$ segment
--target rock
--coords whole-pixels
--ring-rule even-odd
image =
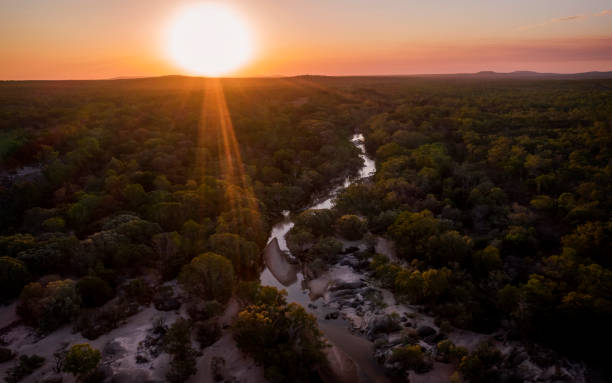
[[[149,376],[147,372],[143,370],[130,370],[126,371],[122,371],[112,376],[109,383],[129,383],[146,382],[150,382]]]
[[[9,349],[5,347],[0,347],[0,363],[3,363],[8,361],[14,358],[16,355],[14,352]]]
[[[354,282],[339,282],[330,288],[331,291],[348,290],[352,290],[364,287],[365,283],[361,281],[356,281]]]
[[[339,313],[338,311],[335,311],[328,313],[325,315],[325,319],[328,320],[333,319],[337,319],[339,317]]]
[[[399,333],[394,333],[389,335],[388,338],[388,343],[390,347],[392,347],[401,343],[402,343],[403,339],[403,335],[402,334],[398,332]]]
[[[389,315],[377,315],[369,324],[367,333],[369,338],[373,339],[376,334],[383,333],[389,333],[397,331],[401,329],[399,322]]]
[[[157,300],[154,304],[156,309],[160,311],[172,311],[180,309],[181,303],[178,299],[178,298],[173,297],[165,300]]]
[[[388,345],[388,341],[387,336],[383,335],[381,335],[375,339],[373,343],[375,348],[380,348]]]
[[[137,355],[135,359],[137,364],[141,364],[148,363],[149,361],[149,359],[142,355]]]
[[[524,361],[528,359],[528,354],[524,351],[519,351],[515,349],[510,354],[507,359],[507,362],[510,367],[515,367],[519,365]]]
[[[126,352],[126,350],[119,342],[115,341],[110,341],[104,346],[103,351],[103,357],[117,358],[123,356]]]
[[[421,326],[417,328],[417,332],[420,338],[421,337],[423,339],[428,337],[437,333],[435,329],[429,326]]]
[[[425,341],[431,344],[436,344],[443,340],[447,339],[448,337],[447,335],[441,332],[438,333],[433,335],[432,335],[426,338]]]
[[[355,246],[352,246],[348,247],[341,252],[343,254],[351,254],[359,251],[359,248]]]

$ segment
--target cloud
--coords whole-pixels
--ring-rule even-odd
[[[528,31],[545,27],[550,25],[559,23],[572,21],[608,15],[612,15],[612,9],[607,9],[600,12],[592,14],[582,14],[567,16],[566,17],[554,18],[538,24],[528,25],[518,27],[516,30],[521,32]]]

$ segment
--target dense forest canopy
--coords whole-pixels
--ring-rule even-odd
[[[177,292],[166,282],[178,280],[191,320],[155,326],[164,350],[173,357],[167,380],[181,382],[196,371],[191,332],[204,348],[218,339],[220,330],[211,320],[223,312],[232,296],[237,296],[242,308],[233,332],[238,345],[265,366],[266,378],[272,381],[307,380],[325,368],[324,345],[314,319],[276,290],[256,284],[271,225],[287,210],[294,212],[296,225],[286,237],[292,253],[305,262],[332,263],[343,248],[338,238],[355,242],[374,234],[394,240],[399,261],[371,253],[369,268],[378,281],[400,299],[419,306],[447,326],[487,333],[504,328],[509,338],[542,343],[565,355],[599,365],[606,360],[612,307],[612,80],[552,80],[417,78],[335,78],[305,77],[278,79],[205,79],[178,77],[108,81],[0,82],[0,299],[5,305],[15,301],[21,321],[47,334],[69,323],[87,339],[94,339],[120,325],[121,320],[152,303],[156,308],[173,310]],[[458,357],[452,344],[439,343],[438,353],[455,362],[465,381],[497,381],[502,357],[485,348]],[[376,160],[377,174],[347,187],[336,197],[334,209],[300,211],[310,202],[359,169],[363,161],[349,139],[356,131],[364,134],[366,151]],[[96,367],[101,355],[84,344],[67,351],[68,371],[83,377]],[[406,344],[394,351],[393,358],[406,369],[423,370],[427,366],[417,346]],[[12,375],[42,362],[25,358]],[[79,358],[96,361],[86,370],[78,370]],[[475,369],[475,361],[486,357],[492,362]],[[295,371],[282,364],[294,360]],[[284,356],[265,354],[271,348]]]

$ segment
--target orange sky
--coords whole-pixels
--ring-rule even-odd
[[[307,74],[352,75],[473,72],[483,70],[509,71],[518,70],[533,70],[545,72],[577,72],[595,70],[612,70],[612,1],[536,0],[495,1],[491,0],[438,0],[426,2],[407,0],[236,0],[221,2],[235,9],[249,24],[255,43],[253,60],[232,75],[245,76],[265,76]],[[149,76],[182,73],[166,54],[163,46],[164,32],[171,17],[185,1],[152,0],[0,0],[0,79],[58,79],[109,78],[123,76]]]

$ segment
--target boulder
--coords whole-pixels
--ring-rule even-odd
[[[389,333],[397,331],[401,329],[401,327],[398,320],[389,315],[378,315],[372,319],[369,324],[367,334],[370,339],[373,339],[377,334],[384,333],[389,334]]]
[[[177,310],[181,307],[181,303],[179,299],[175,297],[171,297],[171,298],[155,300],[154,305],[157,310],[162,311],[173,311]]]
[[[362,281],[357,281],[353,282],[338,282],[331,287],[330,289],[331,291],[348,290],[352,290],[364,287],[365,283]]]
[[[424,325],[426,326],[421,326],[417,328],[417,332],[419,336],[419,337],[423,339],[436,334],[437,332],[434,328]]]

